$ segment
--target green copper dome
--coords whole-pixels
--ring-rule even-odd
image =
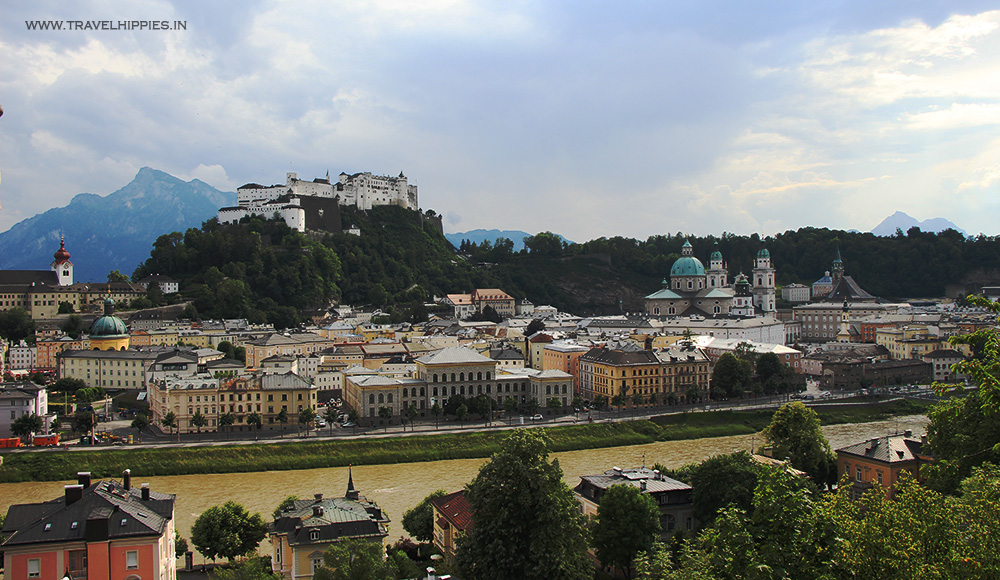
[[[129,334],[126,324],[118,317],[114,315],[114,308],[113,301],[108,297],[104,303],[104,315],[94,321],[91,327],[90,337],[95,338],[108,338],[113,337],[128,336]]]
[[[692,256],[686,256],[680,258],[674,262],[670,272],[670,277],[679,276],[705,276],[705,270],[701,261]]]
[[[769,252],[766,248],[762,248],[757,254],[758,259],[759,258],[770,258],[770,256]]]

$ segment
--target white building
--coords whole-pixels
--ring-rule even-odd
[[[33,345],[28,345],[22,340],[19,344],[10,346],[8,353],[8,370],[12,372],[19,371],[30,371],[36,368],[36,349]]]
[[[35,414],[43,419],[43,426],[42,433],[48,432],[50,423],[55,415],[48,415],[47,393],[45,388],[34,384],[30,381],[0,383],[0,437],[11,437],[10,425],[17,419],[24,415]]]

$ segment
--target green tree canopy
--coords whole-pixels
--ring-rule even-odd
[[[209,573],[210,580],[282,580],[283,577],[279,574],[271,571],[270,560],[266,558],[257,556],[259,557],[252,557],[240,562],[229,568],[218,568]]]
[[[835,459],[827,441],[820,428],[820,422],[817,413],[799,401],[783,404],[773,416],[771,422],[763,431],[764,438],[773,445],[773,456],[779,458],[788,458],[792,466],[806,472],[817,484],[824,485],[834,483],[836,476]]]
[[[34,342],[35,323],[30,314],[25,308],[16,307],[5,311],[0,311],[0,338],[5,338],[12,343],[17,343],[22,340],[32,343]]]
[[[10,425],[11,434],[17,437],[26,438],[42,430],[44,424],[42,418],[33,413],[25,413],[13,421]]]
[[[750,512],[755,489],[759,482],[762,472],[765,468],[758,463],[746,451],[731,454],[714,456],[695,466],[691,474],[692,498],[695,518],[705,527],[713,523],[717,514],[724,508],[731,506]],[[718,483],[725,482],[724,486]]]
[[[712,397],[717,399],[738,397],[749,387],[752,375],[752,364],[747,360],[738,358],[731,353],[724,353],[718,360],[713,369],[711,382],[712,386]]]
[[[433,539],[433,511],[430,502],[434,499],[442,496],[447,493],[443,490],[439,489],[431,493],[415,506],[404,513],[402,521],[403,528],[414,538],[421,541],[428,542]]]
[[[261,540],[266,536],[267,524],[259,513],[250,514],[243,505],[230,500],[222,505],[212,506],[199,516],[192,527],[191,538],[193,544],[204,557],[214,560],[221,557],[231,560],[244,556],[256,550]]]
[[[374,541],[354,538],[349,538],[330,545],[323,554],[324,565],[317,569],[313,576],[314,580],[394,580],[396,576],[389,562],[383,558],[382,543]]]
[[[651,549],[661,530],[659,508],[651,496],[643,493],[639,488],[624,484],[609,487],[600,498],[597,518],[592,527],[592,543],[596,551],[597,558],[605,565],[609,565],[624,571],[627,578],[631,576],[632,564],[638,554]]]
[[[276,520],[286,508],[293,506],[294,502],[299,499],[297,495],[288,495],[285,499],[281,501],[272,513],[273,516]]]
[[[514,578],[544,578],[554,580],[592,578],[593,569],[587,556],[587,534],[577,501],[562,479],[562,471],[556,461],[549,462],[547,438],[537,430],[518,429],[510,434],[467,487],[468,498],[473,510],[473,526],[459,541],[455,559],[463,578],[470,580],[506,580]]]
[[[923,469],[930,476],[927,484],[939,491],[955,494],[961,481],[972,473],[973,468],[987,462],[1000,464],[1000,422],[996,413],[983,403],[980,392],[974,391],[965,396],[946,399],[934,405],[927,414],[930,419],[927,432],[930,451],[937,461]]]

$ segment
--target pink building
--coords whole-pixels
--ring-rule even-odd
[[[176,578],[176,563],[174,549],[174,511],[175,495],[152,492],[146,483],[139,489],[132,488],[130,472],[126,470],[122,481],[108,480],[92,483],[90,473],[78,473],[78,484],[65,486],[65,497],[42,503],[14,505],[10,507],[1,533],[7,538],[3,544],[5,577],[18,579],[95,578],[106,578],[110,580],[132,580],[149,579],[172,580]]]

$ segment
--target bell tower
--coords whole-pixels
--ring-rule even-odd
[[[58,286],[67,286],[73,284],[73,265],[70,261],[70,254],[65,248],[64,240],[61,236],[60,243],[60,248],[54,253],[54,260],[50,267],[56,274]]]

